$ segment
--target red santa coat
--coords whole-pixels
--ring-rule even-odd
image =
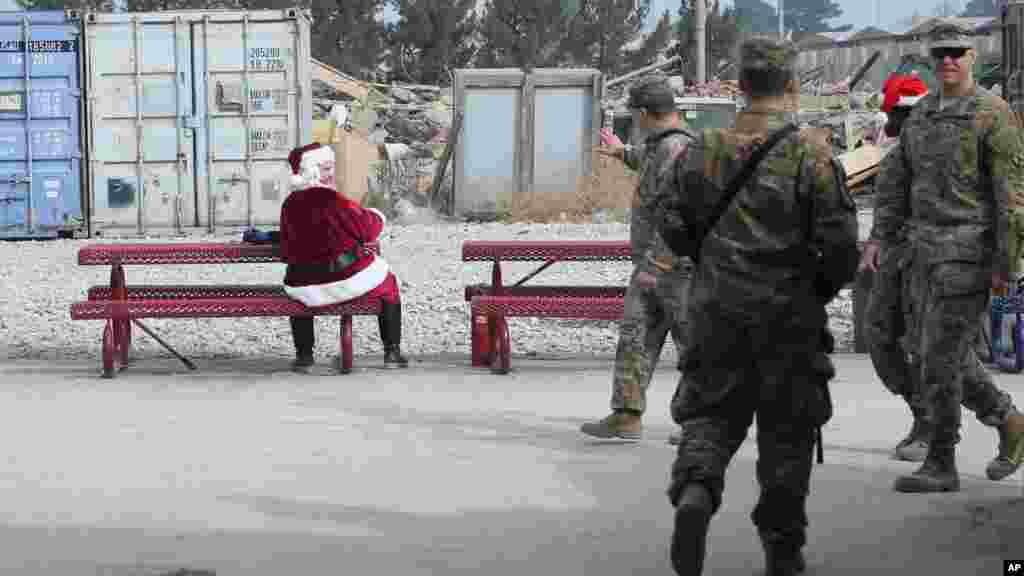
[[[371,251],[360,250],[359,240],[364,244],[375,242],[383,230],[386,220],[381,212],[372,208],[365,208],[328,188],[316,186],[292,192],[282,205],[280,223],[280,248],[283,261],[288,264],[328,264],[344,254],[355,255],[355,261],[337,272],[296,271],[290,267],[284,279],[284,291],[291,297],[310,307],[322,306],[344,302],[373,292],[391,302],[397,301],[398,295],[397,283],[386,261]]]

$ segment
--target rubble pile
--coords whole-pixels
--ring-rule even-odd
[[[313,82],[317,94],[314,123],[318,125],[318,139],[338,146],[343,138],[348,149],[358,149],[349,156],[352,164],[369,161],[369,168],[352,165],[348,172],[352,177],[341,185],[349,189],[356,198],[367,205],[382,209],[391,217],[402,223],[424,223],[434,221],[448,209],[452,188],[452,168],[450,160],[445,168],[442,185],[432,197],[434,178],[444,153],[453,119],[451,90],[428,86],[407,86],[358,83],[364,92],[356,95],[351,87],[334,88],[323,82]],[[366,178],[365,188],[361,180],[364,173]]]

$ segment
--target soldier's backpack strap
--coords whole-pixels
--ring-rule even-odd
[[[694,264],[698,263],[702,244],[707,235],[717,224],[719,220],[731,203],[733,199],[748,181],[768,152],[787,136],[797,131],[799,127],[794,123],[789,123],[773,133],[757,148],[753,152],[738,174],[730,181],[722,195],[713,207],[707,220],[703,226],[690,226],[693,248]]]

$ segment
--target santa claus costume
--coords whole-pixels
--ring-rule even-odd
[[[400,353],[401,327],[401,307],[398,283],[387,262],[366,246],[376,241],[384,228],[387,219],[379,210],[364,207],[340,194],[335,188],[334,173],[335,156],[332,148],[314,143],[294,150],[288,155],[292,173],[292,191],[282,205],[280,220],[280,247],[282,260],[287,264],[284,286],[287,295],[310,307],[332,305],[368,295],[379,297],[383,304],[378,326],[384,349],[386,367],[406,367],[408,362]],[[297,356],[292,368],[307,373],[314,363],[314,317],[293,317],[289,319]]]

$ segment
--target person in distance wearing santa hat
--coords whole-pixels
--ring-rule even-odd
[[[310,307],[331,305],[370,295],[379,297],[384,302],[378,323],[385,354],[385,366],[389,368],[405,367],[409,364],[400,351],[401,329],[401,306],[398,283],[387,262],[366,246],[377,240],[387,222],[385,216],[376,209],[363,207],[337,191],[335,179],[335,156],[332,148],[314,143],[294,150],[288,155],[292,173],[292,191],[282,205],[280,220],[280,246],[282,259],[287,265],[284,288],[287,295]],[[296,353],[293,370],[307,374],[314,363],[313,351],[315,342],[313,317],[291,317],[290,322]]]
[[[902,303],[903,275],[899,265],[901,257],[906,247],[904,241],[881,247],[880,265],[873,272],[872,284],[864,310],[864,334],[869,354],[877,374],[889,391],[903,398],[913,415],[912,427],[907,436],[896,445],[892,452],[893,459],[916,462],[924,461],[932,427],[917,375],[919,368],[909,364],[900,339],[904,336],[904,315]],[[916,103],[928,92],[927,85],[916,76],[893,74],[886,81],[883,88],[884,98],[881,109],[887,116],[885,135],[890,138],[898,138],[903,123]],[[861,271],[869,267],[873,246],[881,246],[878,240],[870,240],[861,263]]]

